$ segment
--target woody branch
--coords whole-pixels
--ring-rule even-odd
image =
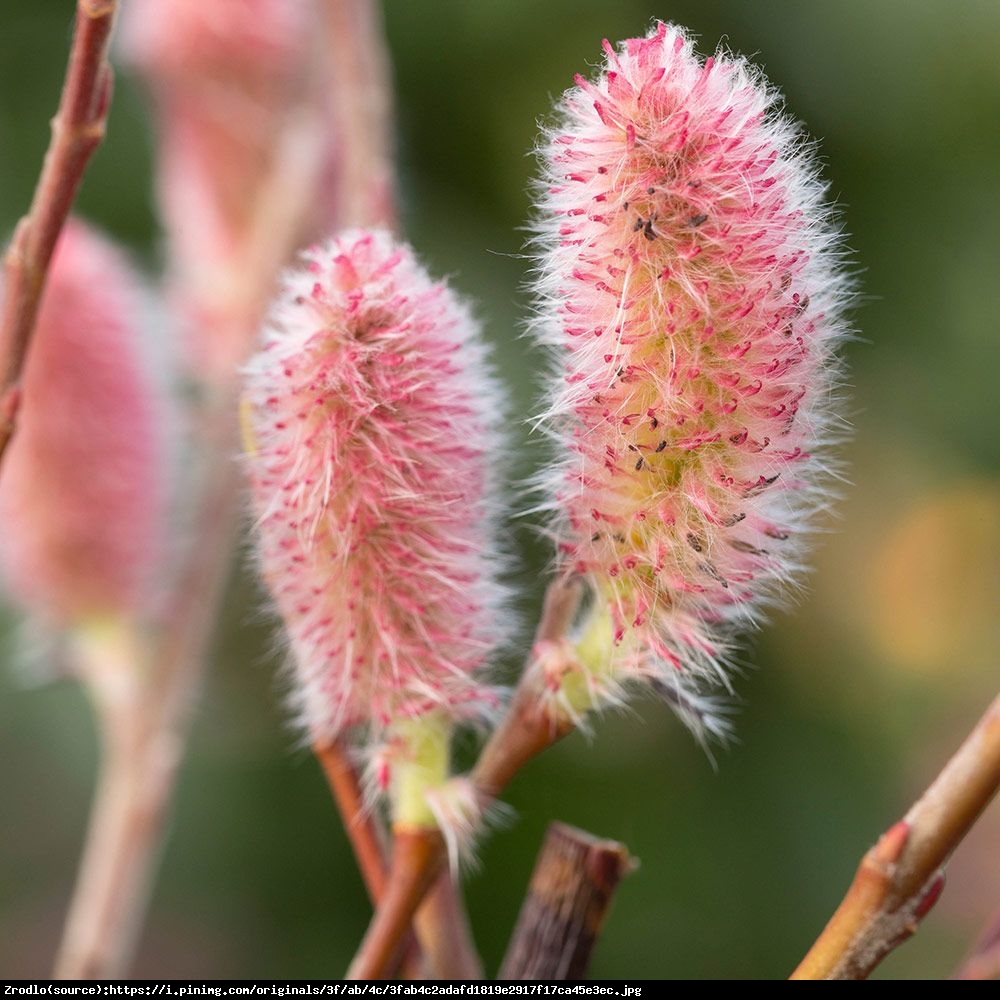
[[[112,89],[112,71],[107,59],[107,49],[117,10],[117,0],[78,0],[72,43],[59,108],[52,122],[52,135],[29,210],[18,224],[4,259],[5,293],[0,320],[0,462],[15,430],[21,395],[19,385],[45,285],[47,270],[58,238],[70,210],[90,158],[104,136]]]

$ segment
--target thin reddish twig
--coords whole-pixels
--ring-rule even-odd
[[[392,862],[385,894],[374,916],[359,950],[344,977],[351,980],[383,979],[398,957],[412,920],[425,895],[443,870],[446,853],[442,835],[437,829],[396,830],[393,837]]]
[[[19,381],[25,363],[45,284],[48,267],[60,233],[74,201],[88,161],[104,136],[112,89],[112,71],[107,59],[107,49],[118,5],[116,0],[78,0],[73,38],[58,111],[52,121],[52,136],[28,213],[19,222],[4,259],[5,291],[0,318],[0,463],[15,429],[20,399]]]
[[[314,752],[323,770],[341,815],[345,831],[351,844],[370,899],[376,905],[383,896],[386,888],[388,850],[383,833],[370,811],[365,806],[363,794],[356,770],[351,760],[348,748],[340,741],[314,745]]]

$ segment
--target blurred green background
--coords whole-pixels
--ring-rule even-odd
[[[472,920],[490,970],[499,962],[547,822],[557,818],[625,842],[643,864],[623,885],[592,965],[594,977],[773,978],[786,976],[830,915],[863,851],[932,775],[996,690],[1000,595],[1000,444],[997,381],[1000,376],[1000,6],[995,0],[699,2],[597,4],[591,0],[403,0],[388,3],[387,26],[397,80],[401,176],[408,235],[436,272],[449,274],[486,321],[520,413],[533,412],[539,359],[518,335],[528,309],[522,248],[537,120],[573,77],[599,60],[600,40],[641,34],[656,16],[687,24],[709,51],[720,41],[760,62],[816,137],[863,276],[864,298],[855,315],[861,338],[849,346],[855,440],[847,449],[851,482],[817,553],[808,596],[749,643],[736,747],[719,755],[717,771],[668,712],[652,702],[601,720],[591,741],[576,735],[532,765],[509,790],[517,819],[489,839],[467,884]],[[256,588],[244,570],[233,586],[197,718],[136,973],[139,977],[334,977],[341,974],[369,916],[368,906],[321,776],[284,725]],[[82,839],[96,760],[96,738],[83,697],[73,684],[32,685],[12,667],[0,672],[0,976],[45,977],[54,952]],[[28,202],[57,98],[69,34],[70,0],[7,0],[0,40],[0,230],[8,232]],[[156,269],[159,240],[150,191],[152,139],[141,93],[125,74],[119,78],[107,140],[87,176],[79,207]],[[939,977],[948,973],[1000,897],[1000,810],[994,806],[954,860],[946,893],[916,939],[886,962],[881,977]],[[521,523],[513,526],[525,636],[534,616],[548,554]],[[516,472],[528,472],[543,452],[526,439]]]

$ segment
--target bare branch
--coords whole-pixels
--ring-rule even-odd
[[[388,865],[386,861],[388,850],[384,834],[371,811],[366,809],[359,779],[348,749],[340,740],[314,746],[314,752],[323,769],[342,818],[344,828],[352,847],[370,899],[376,905],[385,892]]]
[[[112,88],[112,72],[107,59],[107,49],[117,10],[117,0],[78,0],[73,38],[59,108],[52,122],[52,135],[28,214],[20,220],[4,259],[5,287],[0,323],[0,462],[15,430],[20,398],[19,382],[27,355],[45,285],[47,272],[56,242],[74,201],[88,161],[104,135]]]
[[[483,968],[472,934],[457,878],[445,868],[438,877],[423,903],[416,912],[415,921],[417,936],[435,978],[446,980],[477,980],[483,978]]]

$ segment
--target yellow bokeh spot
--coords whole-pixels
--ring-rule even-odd
[[[921,501],[903,512],[874,557],[870,625],[874,642],[891,662],[906,669],[928,673],[945,672],[983,665],[994,658],[1000,643],[1000,482],[972,481]]]

